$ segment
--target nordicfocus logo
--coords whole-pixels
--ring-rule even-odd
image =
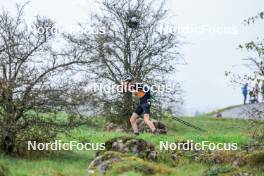
[[[188,140],[184,142],[174,143],[169,143],[168,141],[164,142],[165,141],[160,141],[160,150],[181,150],[185,151],[202,150],[212,150],[210,151],[219,150],[224,150],[233,151],[238,149],[238,144],[236,143],[214,143],[207,141],[203,141],[199,143],[193,143],[193,141],[192,140]]]
[[[66,150],[64,151],[73,150],[105,150],[105,143],[82,143],[75,141],[71,141],[67,143],[62,143],[62,141],[60,140],[55,140],[54,142],[46,143],[38,143],[35,141],[28,141],[27,144],[27,149],[30,150],[34,150],[38,151],[49,150],[57,151]]]
[[[121,85],[113,84],[109,85],[105,84],[96,84],[96,83],[92,85],[92,91],[96,92],[115,93],[121,93],[125,91],[134,92],[141,89],[142,90],[145,92],[151,91],[152,92],[157,92],[162,93],[167,92],[171,92],[176,89],[178,89],[178,85],[174,84],[154,85],[148,85],[141,83],[136,83],[128,86],[120,84]]]

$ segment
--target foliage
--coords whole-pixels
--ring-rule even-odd
[[[24,11],[25,6],[17,5],[17,14],[13,16],[8,11],[2,11],[0,15],[0,110],[0,149],[6,153],[12,153],[18,151],[18,144],[30,140],[37,140],[46,141],[55,137],[57,133],[68,129],[83,123],[84,119],[78,112],[78,106],[87,101],[88,95],[84,93],[82,81],[76,81],[71,75],[76,74],[76,69],[82,64],[87,63],[80,59],[78,54],[73,51],[65,53],[64,51],[57,51],[54,46],[55,42],[55,37],[50,29],[55,26],[55,22],[45,17],[37,16],[35,20],[31,25],[27,24],[24,18]],[[68,114],[62,121],[59,112],[67,112]],[[42,32],[38,31],[42,28]]]
[[[180,59],[178,49],[180,44],[176,33],[167,33],[158,29],[167,16],[167,12],[164,8],[164,3],[157,5],[154,1],[138,0],[134,1],[126,0],[106,0],[101,3],[101,14],[93,16],[92,26],[101,29],[105,29],[101,33],[93,35],[80,34],[72,35],[65,34],[65,37],[71,46],[81,53],[90,63],[87,67],[87,76],[97,84],[108,85],[120,85],[121,77],[125,74],[129,73],[133,75],[135,81],[157,86],[171,83],[165,78],[174,72]],[[135,102],[131,93],[106,93],[101,91],[95,93],[97,96],[97,107],[103,107],[99,110],[112,121],[118,122],[124,124],[133,111]],[[180,101],[179,96],[180,90],[178,82],[169,93],[164,92],[156,97],[160,100],[155,106],[159,108],[153,112],[160,112],[162,106],[171,106]],[[81,24],[81,27],[85,29],[86,24]]]
[[[226,76],[230,76],[231,80],[231,82],[240,84],[243,82],[259,82],[264,80],[264,43],[263,45],[264,40],[263,39],[259,39],[256,41],[252,41],[242,44],[238,45],[239,49],[245,50],[254,54],[253,56],[248,58],[244,59],[248,63],[244,64],[251,70],[251,73],[244,75],[239,75],[230,71],[226,71]],[[252,25],[257,20],[263,20],[263,16],[264,12],[260,12],[255,16],[245,20],[243,21],[248,25]]]
[[[264,94],[263,90],[264,86],[264,39],[259,39],[258,37],[257,41],[251,41],[244,44],[240,44],[239,47],[240,49],[245,50],[251,53],[252,56],[249,57],[243,60],[247,61],[246,62],[246,67],[249,68],[249,73],[244,75],[241,75],[236,73],[232,73],[232,71],[227,71],[225,72],[226,76],[230,78],[231,83],[238,84],[240,85],[246,83],[250,83],[254,85],[255,86],[251,89],[258,95],[260,92],[263,96]],[[253,121],[251,124],[253,137],[258,140],[263,140],[264,132],[263,127],[263,123],[262,123],[257,120],[258,121]],[[246,110],[245,113],[250,117],[255,117],[259,119],[263,118],[264,114],[263,105],[261,104],[255,108],[251,108],[250,110]],[[264,12],[259,12],[256,16],[247,19],[243,21],[248,25],[252,25],[257,21],[263,20]],[[259,87],[260,82],[261,84],[261,90]]]
[[[256,21],[263,20],[264,18],[264,12],[262,12],[264,11],[260,12],[256,15],[247,19],[244,20],[245,23],[249,25],[250,24],[252,24],[256,22]]]

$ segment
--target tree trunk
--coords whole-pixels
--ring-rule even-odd
[[[15,123],[11,114],[10,115],[6,115],[3,122],[1,132],[1,149],[5,154],[9,154],[13,153],[15,147],[16,139],[15,127]]]
[[[125,93],[123,97],[123,101],[122,116],[124,117],[123,119],[125,120],[124,124],[128,127],[132,126],[130,124],[130,119],[129,121],[131,114],[132,116],[133,108],[133,102],[132,93],[130,92],[126,92],[128,93]]]

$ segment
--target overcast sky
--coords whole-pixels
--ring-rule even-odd
[[[241,43],[254,40],[258,37],[264,38],[264,22],[248,26],[243,25],[242,21],[247,18],[255,15],[260,11],[264,10],[264,0],[166,0],[166,6],[170,11],[171,17],[169,23],[179,27],[182,31],[183,41],[189,44],[183,45],[180,51],[188,64],[180,67],[179,71],[175,77],[183,82],[185,102],[186,110],[189,114],[196,110],[203,111],[208,111],[213,109],[241,103],[242,100],[240,87],[231,87],[224,74],[226,70],[236,69],[238,71],[243,72],[247,71],[241,67],[236,66],[242,64],[242,59],[250,55],[246,52],[242,52],[236,47]],[[93,0],[32,0],[26,9],[26,16],[29,21],[38,14],[52,18],[60,25],[65,27],[74,25],[78,22],[82,22],[86,20],[91,12],[96,12],[97,6]],[[19,0],[0,0],[0,7],[8,10],[14,13],[16,3],[27,2]],[[201,28],[210,29],[211,32],[201,31]],[[221,33],[214,33],[215,30],[219,31],[224,29],[225,31]]]

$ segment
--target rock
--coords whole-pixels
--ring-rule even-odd
[[[96,173],[97,172],[99,172],[100,175],[103,175],[110,166],[111,165],[115,162],[117,162],[121,160],[121,154],[117,152],[105,152],[104,154],[96,157],[90,164],[87,170],[88,175],[92,175]]]
[[[213,151],[205,150],[205,151],[195,152],[195,160],[212,164],[223,164],[227,163],[231,165],[235,168],[237,168],[242,167],[246,165],[250,165],[250,161],[251,158],[255,158],[256,160],[256,155],[255,155],[250,154],[244,151],[231,151],[217,150]],[[252,162],[255,164],[251,164],[252,167],[257,167],[260,166],[256,164],[256,162]],[[259,155],[257,155],[257,156],[261,156]]]
[[[233,160],[232,166],[237,168],[245,165],[246,163],[244,160],[238,159],[234,161]]]
[[[124,153],[109,151],[108,151],[96,157],[90,164],[87,170],[87,175],[90,176],[95,175],[93,176],[104,175],[126,175],[127,172],[133,172],[133,171],[140,174],[141,175],[176,175],[172,173],[174,172],[174,170],[165,165],[152,162]]]
[[[216,117],[217,118],[222,118],[222,114],[219,112],[217,112]]]
[[[233,167],[239,167],[240,165],[238,160],[235,160],[232,164]]]
[[[96,154],[98,155],[102,154],[107,151],[113,151],[123,153],[131,153],[142,158],[146,158],[152,160],[156,160],[158,155],[155,149],[154,145],[153,145],[146,141],[142,139],[139,139],[131,137],[116,137],[118,138],[114,138],[106,142],[105,145],[106,149],[104,151],[100,151]]]
[[[159,133],[160,134],[167,134],[168,130],[166,125],[163,123],[154,119],[151,119],[151,120]],[[140,132],[151,132],[151,129],[145,124],[143,119],[137,119],[137,123],[139,131]]]
[[[171,159],[175,162],[178,163],[180,160],[180,158],[178,154],[175,153],[171,155]]]
[[[153,160],[157,160],[158,156],[158,153],[155,151],[150,151],[147,155],[147,159],[150,160],[155,161]]]
[[[125,128],[119,125],[112,123],[107,123],[104,128],[104,131],[113,132],[127,132],[129,131]]]

